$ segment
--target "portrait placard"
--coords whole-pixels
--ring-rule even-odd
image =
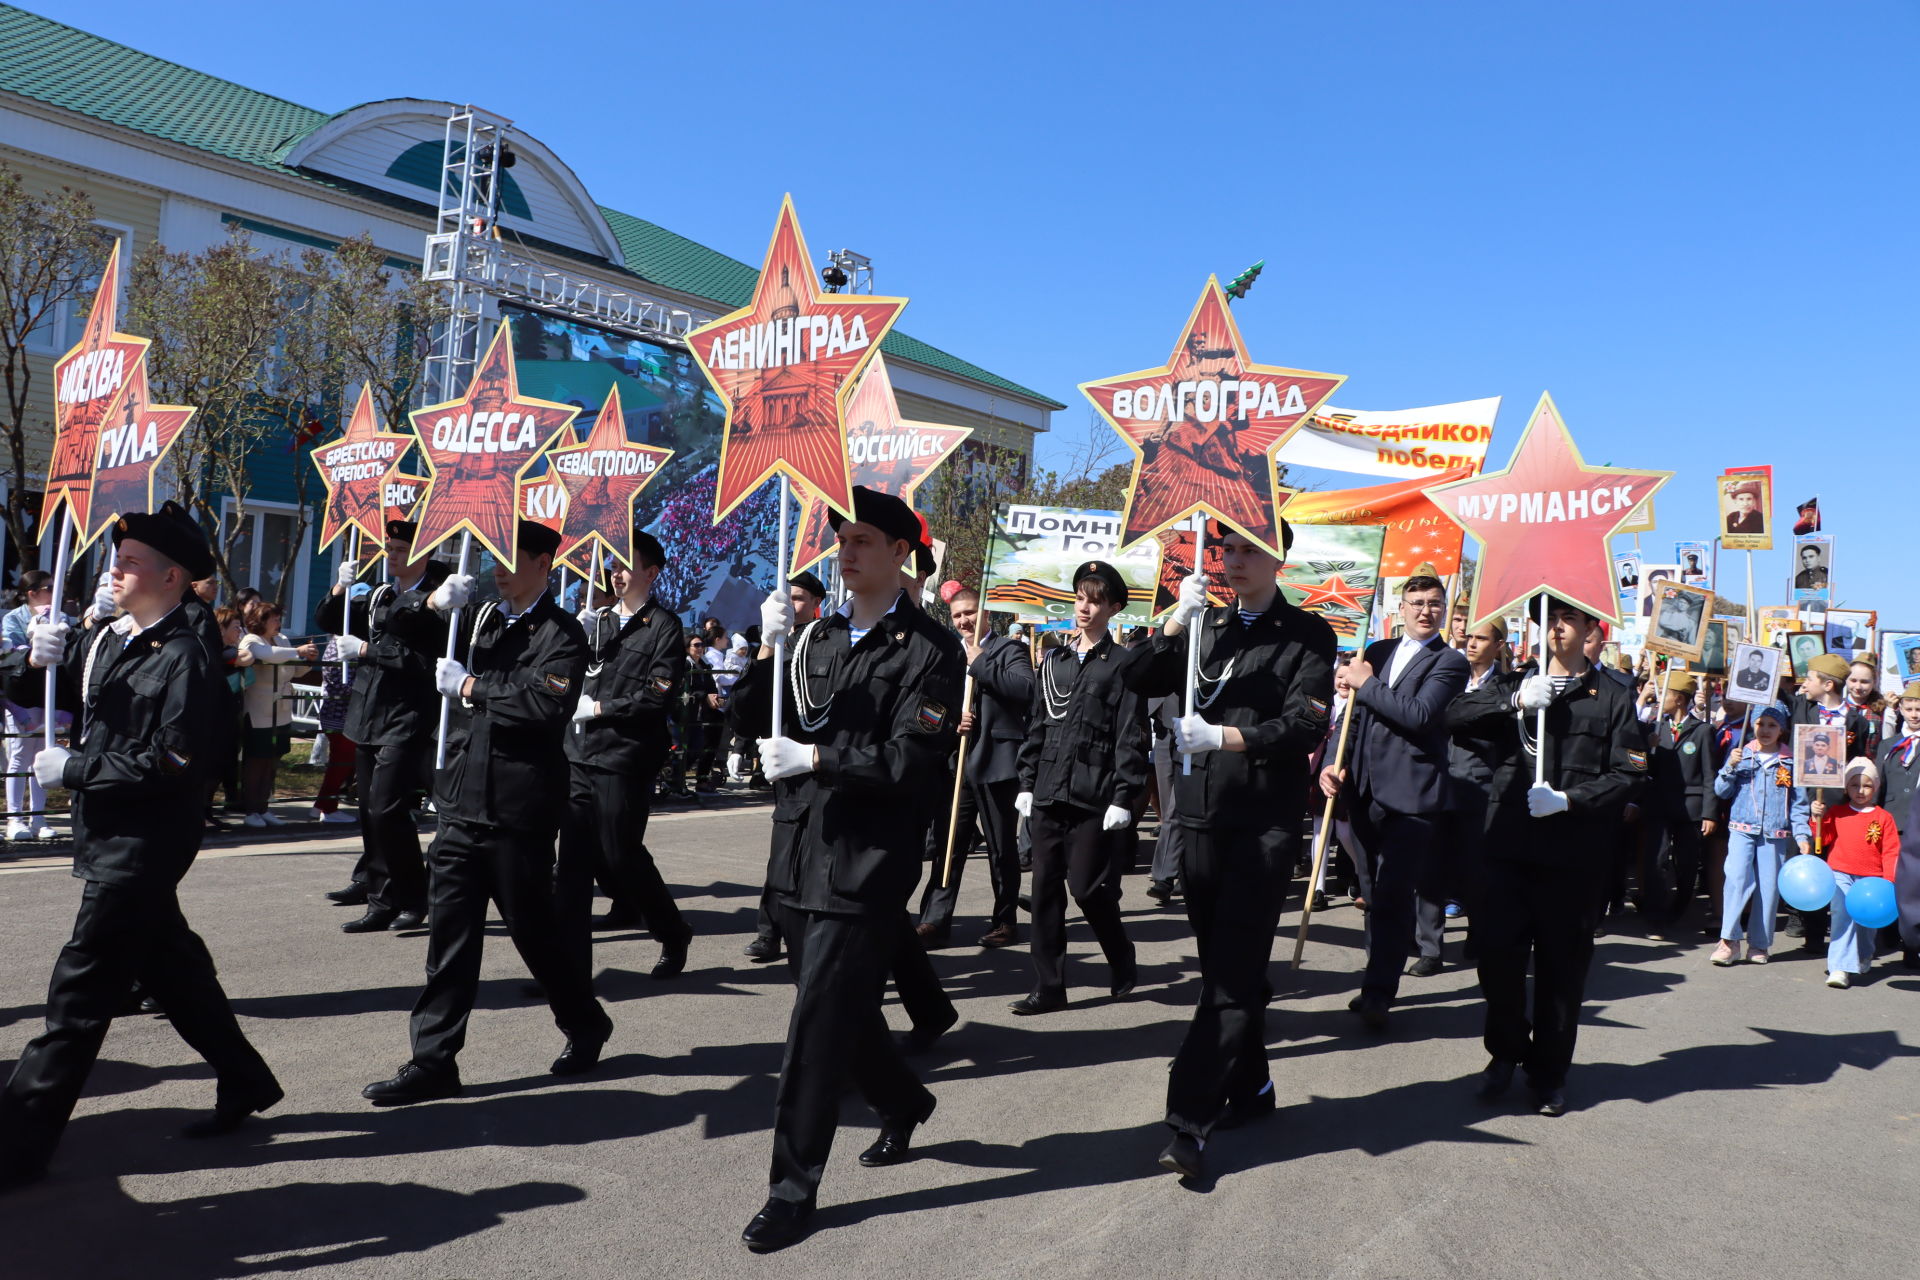
[[[1713,593],[1708,589],[1670,581],[1656,587],[1651,598],[1653,607],[1646,647],[1649,651],[1686,659],[1691,663],[1701,659],[1706,642],[1706,633],[1711,620]]]
[[[1793,784],[1797,787],[1832,788],[1841,785],[1845,763],[1846,733],[1843,727],[1812,724],[1795,726],[1793,744]]]
[[[1824,631],[1798,631],[1785,633],[1787,653],[1790,659],[1792,675],[1797,679],[1803,679],[1808,673],[1808,665],[1812,659],[1826,653]]]
[[[1765,645],[1739,643],[1735,647],[1731,673],[1725,695],[1729,700],[1749,705],[1766,705],[1774,700],[1779,683],[1779,672],[1785,656],[1781,650]]]

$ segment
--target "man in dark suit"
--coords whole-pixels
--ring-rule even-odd
[[[1438,635],[1446,610],[1446,589],[1436,577],[1418,573],[1402,589],[1401,615],[1404,631],[1398,639],[1376,642],[1348,670],[1355,712],[1348,767],[1322,769],[1321,787],[1328,796],[1344,795],[1356,839],[1373,872],[1368,918],[1368,958],[1360,993],[1350,1006],[1372,1030],[1383,1029],[1413,942],[1418,891],[1430,882],[1441,852],[1441,815],[1447,803],[1449,743],[1445,717],[1448,704],[1466,689],[1470,665]]]

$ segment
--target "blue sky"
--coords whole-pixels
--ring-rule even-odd
[[[398,95],[471,100],[509,116],[568,160],[596,197],[752,262],[763,252],[782,191],[792,191],[814,252],[846,245],[873,257],[880,291],[910,296],[904,329],[1070,404],[1041,456],[1064,456],[1090,429],[1077,383],[1162,361],[1204,280],[1266,258],[1267,273],[1236,312],[1255,360],[1350,375],[1337,403],[1369,410],[1505,395],[1492,465],[1502,465],[1540,391],[1550,388],[1590,462],[1674,469],[1647,552],[1713,535],[1712,479],[1724,466],[1774,464],[1778,515],[1817,492],[1837,541],[1835,577],[1843,604],[1880,609],[1883,623],[1920,629],[1920,575],[1900,523],[1913,509],[1902,475],[1916,453],[1916,141],[1916,6],[1892,1],[1559,4],[1417,3],[823,5],[403,4],[254,5],[209,22],[203,4],[39,1],[29,7],[99,34],[322,110]],[[1782,601],[1787,553],[1758,554],[1759,604]],[[1322,488],[1379,481],[1322,475]]]

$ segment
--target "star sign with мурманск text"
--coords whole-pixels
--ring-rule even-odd
[[[1617,597],[1609,540],[1640,503],[1654,494],[1674,473],[1586,466],[1550,396],[1543,394],[1506,470],[1429,488],[1427,495],[1437,508],[1483,544],[1476,576],[1471,626],[1501,616],[1543,590],[1601,619],[1618,622]]]

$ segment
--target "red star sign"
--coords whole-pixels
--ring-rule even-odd
[[[118,292],[119,246],[117,239],[104,267],[81,340],[54,364],[55,428],[42,512],[43,529],[50,530],[59,504],[64,500],[78,529],[91,525],[90,501],[93,484],[97,434],[110,404],[143,360],[151,341],[114,330]]]
[[[818,292],[813,268],[789,195],[784,201],[750,305],[692,331],[687,340],[692,357],[726,406],[714,507],[716,525],[769,476],[781,472],[848,514],[853,504],[845,409],[854,385],[907,303],[904,298]]]
[[[317,446],[310,456],[326,488],[319,545],[323,550],[350,528],[357,528],[365,538],[381,545],[385,539],[387,482],[416,438],[410,433],[383,432],[379,425],[370,388],[363,387],[344,434],[335,441]]]
[[[1137,456],[1126,502],[1120,546],[1124,547],[1201,511],[1233,527],[1280,557],[1279,512],[1294,493],[1279,486],[1274,454],[1344,381],[1345,377],[1253,363],[1216,279],[1210,276],[1166,365],[1079,387]]]
[[[903,420],[884,358],[877,356],[859,383],[847,408],[848,448],[853,484],[902,498],[911,505],[917,488],[971,433],[971,428]],[[809,493],[803,506],[789,574],[799,574],[833,551],[836,540],[827,520],[828,504]]]
[[[596,557],[596,546],[626,567],[632,564],[633,505],[638,495],[660,472],[674,451],[629,442],[617,384],[610,391],[585,440],[577,445],[558,444],[548,450],[549,475],[566,493],[561,546],[557,558],[567,559],[584,550],[590,565]]]
[[[1482,543],[1470,626],[1503,615],[1542,589],[1600,618],[1618,622],[1617,595],[1608,541],[1640,503],[1657,491],[1674,473],[1586,466],[1549,395],[1543,395],[1506,470],[1434,487],[1426,494],[1442,512]]]
[[[113,523],[118,515],[152,510],[157,504],[154,495],[156,471],[197,410],[191,407],[152,404],[144,361],[136,360],[124,385],[108,405],[95,433],[98,448],[86,521],[75,524],[83,548]]]
[[[470,532],[500,563],[510,568],[516,563],[515,530],[519,484],[551,441],[579,412],[574,406],[523,396],[519,391],[508,325],[502,321],[462,398],[416,410],[410,415],[432,479],[417,509],[416,558],[460,532]]]
[[[1318,584],[1295,584],[1305,593],[1295,606],[1304,609],[1326,605],[1340,606],[1364,613],[1370,609],[1374,588],[1350,586],[1340,574],[1334,574]]]

